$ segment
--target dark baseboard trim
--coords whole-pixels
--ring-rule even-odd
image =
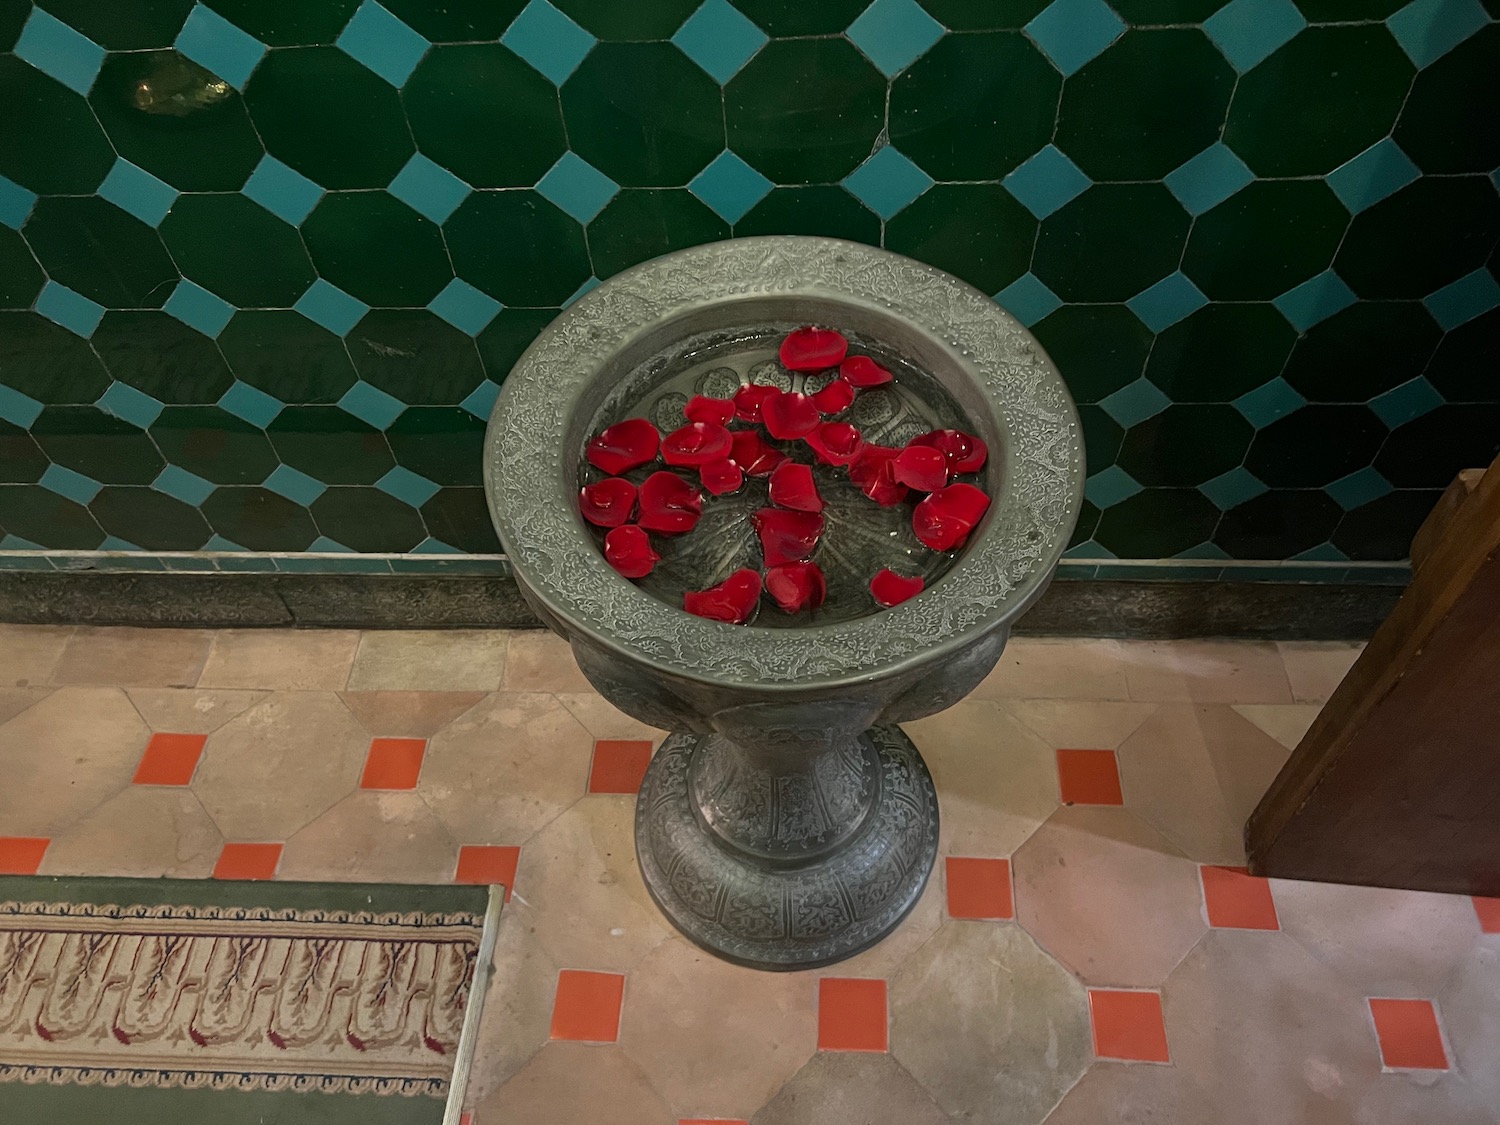
[[[76,572],[0,571],[0,623],[174,627],[327,627],[372,629],[536,627],[540,625],[508,575],[449,575],[232,573],[80,571]],[[1209,636],[1279,640],[1312,639],[1362,640],[1369,637],[1395,606],[1403,588],[1385,584],[1240,582],[1128,581],[1057,580],[1017,627],[1017,635],[1169,638]]]

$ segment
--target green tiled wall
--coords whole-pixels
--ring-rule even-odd
[[[479,453],[485,415],[511,362],[560,307],[610,274],[670,249],[742,234],[821,233],[875,243],[944,267],[997,297],[1049,347],[1080,402],[1089,444],[1088,499],[1073,558],[1394,560],[1455,470],[1491,460],[1500,442],[1500,193],[1500,2],[1492,0],[367,0],[0,0],[0,550],[484,553],[498,549],[483,505]]]

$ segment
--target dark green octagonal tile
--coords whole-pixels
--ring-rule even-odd
[[[319,0],[315,4],[295,0],[204,0],[205,4],[260,41],[271,46],[295,46],[311,44],[329,43],[335,40],[363,0]]]
[[[1260,176],[1314,175],[1331,171],[1390,133],[1406,95],[1415,69],[1385,25],[1369,24],[1353,26],[1309,27],[1239,80],[1223,139]]]
[[[278,465],[278,458],[263,430],[214,406],[167,406],[149,428],[149,433],[168,462],[216,484],[226,485],[253,484],[263,481]]]
[[[390,0],[384,6],[429,40],[435,42],[457,42],[498,39],[526,4],[526,0],[445,0],[440,5],[427,0]]]
[[[336,407],[328,406],[287,407],[267,426],[267,433],[282,462],[326,484],[372,484],[392,468],[395,463],[383,433]]]
[[[0,51],[10,52],[31,13],[32,4],[26,0],[0,0]]]
[[[440,485],[454,486],[458,485],[477,486],[481,484],[482,448],[486,423],[460,407],[414,407],[404,412],[385,433],[398,464]]]
[[[315,272],[297,231],[242,195],[188,195],[180,197],[161,225],[161,234],[183,274],[238,307],[289,308],[315,279]]]
[[[1192,27],[1127,31],[1118,41],[1068,79],[1062,100],[1055,142],[1088,176],[1096,180],[1159,179],[1218,140],[1235,81],[1234,71],[1202,31]]]
[[[91,341],[112,376],[163,403],[200,404],[216,402],[234,381],[214,341],[165,313],[157,311],[110,311],[104,315]]]
[[[1231,509],[1224,514],[1213,540],[1216,544],[1237,559],[1273,560],[1287,558],[1327,542],[1343,515],[1343,509],[1323,491],[1316,489],[1273,489]]]
[[[502,382],[521,355],[537,336],[558,314],[559,309],[505,308],[476,339],[487,377],[496,384]]]
[[[556,91],[552,83],[499,42],[436,47],[427,54],[403,87],[402,100],[420,151],[474,187],[531,186],[537,182],[568,148]]]
[[[147,550],[190,551],[202,549],[214,532],[200,510],[150,487],[109,485],[103,488],[89,503],[89,508],[99,525],[108,533]]]
[[[1159,334],[1146,367],[1146,376],[1175,402],[1228,402],[1274,379],[1280,373],[1296,339],[1296,333],[1281,314],[1270,304],[1210,304]]]
[[[1385,495],[1346,514],[1332,537],[1333,544],[1353,560],[1364,561],[1402,560],[1408,557],[1412,539],[1441,496],[1441,490],[1406,490],[1402,489]]]
[[[1486,172],[1500,166],[1500,129],[1495,126],[1495,107],[1500,104],[1500,26],[1492,23],[1418,74],[1393,135],[1397,143],[1426,173]]]
[[[49,462],[28,431],[7,421],[0,420],[0,483],[6,484],[35,483],[46,470]]]
[[[430,534],[437,539],[464,552],[487,554],[500,552],[501,548],[490,518],[483,487],[449,487],[441,489],[421,507],[421,513]]]
[[[235,377],[287,404],[335,403],[358,380],[342,339],[297,312],[286,310],[241,310],[235,313],[217,341]]]
[[[38,485],[12,485],[0,489],[0,526],[10,533],[49,549],[60,550],[96,550],[106,537],[84,506]]]
[[[1121,558],[1159,558],[1172,556],[1206,541],[1211,537],[1220,517],[1220,511],[1196,489],[1176,488],[1150,488],[1104,510],[1094,534],[1095,540]]]
[[[597,276],[606,278],[638,263],[674,250],[729,238],[730,226],[686,189],[624,189],[589,224],[589,243]]]
[[[1423,177],[1354,217],[1334,264],[1337,272],[1359,296],[1367,298],[1422,298],[1484,264],[1500,234],[1500,198],[1488,177],[1467,176],[1451,178]]]
[[[391,85],[336,47],[295,48],[270,52],[257,68],[245,96],[252,118],[270,153],[328,189],[385,187],[413,153],[413,145],[398,93]]]
[[[1036,228],[1036,218],[998,184],[943,184],[931,188],[886,225],[886,245],[890,249],[944,269],[992,295],[1027,271]]]
[[[0,382],[44,404],[81,404],[95,402],[109,385],[110,377],[86,341],[33,311],[0,312]]]
[[[1096,404],[1085,403],[1078,406],[1086,454],[1086,476],[1092,476],[1114,465],[1122,447],[1126,431],[1101,407]]]
[[[1195,486],[1240,466],[1253,434],[1253,428],[1235,408],[1226,404],[1173,404],[1156,415],[1129,428],[1118,458],[1118,465],[1144,486]]]
[[[21,235],[8,227],[0,227],[0,309],[29,309],[45,281],[43,274]]]
[[[216,534],[252,551],[291,552],[306,550],[320,535],[307,508],[262,487],[233,486],[219,488],[201,505],[201,509]]]
[[[322,534],[356,551],[375,553],[406,553],[427,538],[427,531],[418,510],[379,489],[367,487],[332,487],[321,494],[309,507]]]
[[[373,306],[411,307],[425,305],[454,278],[440,227],[386,192],[333,192],[326,194],[302,225],[302,236],[319,275],[351,295]]]
[[[582,228],[574,220],[534,191],[477,192],[463,203],[445,225],[454,265],[459,275],[505,304],[527,307],[558,306],[578,289],[592,272]]]
[[[100,197],[44,197],[37,201],[23,233],[49,277],[105,306],[117,308],[159,307],[170,293],[178,272],[155,230]]]
[[[1443,337],[1425,372],[1430,383],[1450,402],[1480,402],[1493,401],[1500,396],[1500,382],[1496,373],[1496,357],[1500,355],[1500,309],[1496,309],[1447,332]]]
[[[838,182],[869,156],[884,123],[886,80],[862,54],[843,38],[774,41],[762,49],[725,87],[724,104],[730,148],[776,184]]]
[[[1452,404],[1441,406],[1395,429],[1375,460],[1375,467],[1397,488],[1445,488],[1462,469],[1488,466],[1500,451],[1500,403],[1491,402],[1478,404]]]
[[[1026,37],[1015,31],[945,37],[893,82],[890,99],[890,126],[892,143],[938,181],[1000,179],[1050,141],[1055,123],[1062,80],[1052,65]]]
[[[1122,305],[1063,305],[1031,328],[1059,369],[1077,401],[1081,403],[1095,403],[1137,379],[1152,348],[1152,334],[1134,313]]]
[[[1064,301],[1118,302],[1127,300],[1176,270],[1190,222],[1187,214],[1162,184],[1102,184],[1093,186],[1042,222],[1031,270]]]
[[[700,0],[652,0],[648,3],[621,3],[617,0],[556,0],[555,6],[596,37],[605,40],[667,40],[700,5]]]
[[[1387,436],[1386,426],[1365,406],[1347,405],[1309,404],[1273,422],[1258,432],[1245,459],[1245,468],[1272,488],[1304,488],[1324,486],[1370,464]]]
[[[0,161],[0,173],[36,193],[89,193],[99,185],[115,161],[115,154],[85,99],[15,56],[0,56]]]
[[[1120,17],[1132,25],[1149,25],[1195,23],[1201,22],[1225,6],[1228,0],[1112,0],[1112,6]]]
[[[1328,268],[1349,222],[1349,214],[1323,181],[1256,181],[1197,219],[1182,262],[1182,270],[1212,300],[1271,300]]]
[[[734,5],[769,34],[780,37],[835,34],[843,32],[868,5],[864,0],[820,0],[816,3],[809,3],[804,0],[734,0]]]
[[[195,0],[134,0],[129,4],[100,3],[96,0],[43,0],[37,6],[47,11],[109,51],[137,51],[168,46],[175,40]]]
[[[1021,28],[1048,6],[1052,0],[951,0],[919,0],[921,6],[947,28],[954,31],[973,31]]]
[[[1297,7],[1309,22],[1348,22],[1351,18],[1351,10],[1348,0],[1296,0]],[[1408,4],[1411,0],[1361,0],[1358,10],[1358,19],[1372,21],[1383,20]],[[1159,0],[1138,0],[1143,3],[1155,3]]]
[[[238,93],[207,70],[173,51],[109,55],[90,93],[90,103],[120,155],[182,191],[234,191],[242,187],[264,151]]]
[[[685,184],[725,147],[719,85],[670,42],[651,43],[606,43],[595,46],[560,90],[570,146],[581,157],[624,186],[676,186]]]
[[[93,406],[47,406],[33,424],[30,431],[51,461],[103,483],[148,484],[159,474],[165,463],[147,434],[137,427]]]
[[[878,245],[880,241],[880,219],[841,186],[778,187],[770,192],[734,226],[736,237],[777,234],[821,235]]]
[[[1294,389],[1313,402],[1362,403],[1422,374],[1443,333],[1420,302],[1359,302],[1314,326],[1298,340],[1282,375]]]
[[[361,378],[405,403],[445,405],[461,403],[486,377],[473,339],[425,309],[373,310],[358,323],[348,337],[349,352]]]

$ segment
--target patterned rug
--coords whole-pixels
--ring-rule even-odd
[[[493,946],[501,892],[484,887],[0,877],[0,1120],[31,1123],[212,1121],[219,1125],[339,1123],[422,1125],[457,1121]]]

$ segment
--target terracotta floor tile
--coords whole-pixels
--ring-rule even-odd
[[[251,629],[219,631],[216,636],[197,685],[204,688],[287,690],[339,690],[345,686],[361,633],[351,630]]]
[[[355,791],[291,836],[286,843],[280,867],[281,878],[310,881],[443,883],[450,879],[459,847],[432,810],[414,791],[381,789]]]
[[[38,626],[0,623],[0,686],[9,687],[39,686],[52,682],[52,674],[74,630],[66,626]]]
[[[132,780],[135,785],[187,786],[191,781],[206,741],[206,734],[157,733],[152,735]]]
[[[579,670],[568,643],[547,629],[524,629],[511,631],[506,667],[500,690],[519,692],[564,692],[569,693],[592,692],[594,688]]]
[[[1141,701],[1219,703],[1294,703],[1281,654],[1273,643],[1209,640],[1119,642],[1130,699]]]
[[[376,736],[430,738],[487,697],[485,692],[398,691],[384,692],[360,692],[346,691],[340,693],[340,698],[369,733]]]
[[[1089,700],[1125,700],[1130,699],[1120,645],[1118,641],[1081,638],[1055,639],[1013,638],[1008,644],[994,670],[974,691],[977,698],[1059,698]]]
[[[826,1051],[888,1051],[889,1035],[885,980],[826,977],[819,980],[818,1007],[818,1049]]]
[[[32,875],[36,873],[50,842],[48,838],[30,837],[0,836],[0,874],[9,875]]]
[[[945,876],[947,895],[947,910],[949,917],[959,919],[1011,919],[1014,913],[1010,866],[1007,859],[960,857],[947,857],[945,861]]]
[[[1245,868],[1204,865],[1200,867],[1207,916],[1210,926],[1227,928],[1277,930],[1280,925],[1268,879],[1250,875]]]
[[[1363,651],[1364,643],[1336,642],[1277,642],[1294,700],[1305,703],[1323,703],[1329,698]]]
[[[612,1043],[618,1039],[625,977],[621,974],[564,969],[559,973],[550,1029],[550,1039],[587,1042]]]
[[[515,879],[521,850],[518,846],[464,845],[460,847],[453,881],[462,884],[501,885],[505,886],[505,902],[510,901],[515,884]]]
[[[224,845],[212,873],[212,878],[232,880],[268,880],[274,878],[283,848],[280,843],[259,843],[231,842]]]
[[[1091,749],[1060,749],[1056,751],[1062,801],[1066,804],[1118,806],[1124,803],[1115,751]]]
[[[179,786],[131,786],[97,807],[54,838],[41,867],[42,874],[53,875],[204,879],[210,876],[225,840],[191,789]]]
[[[53,681],[59,684],[108,685],[120,687],[191,687],[195,685],[206,660],[214,635],[211,631],[195,630],[111,627],[106,628],[81,627],[74,631],[52,673]]]
[[[504,630],[456,630],[442,631],[396,630],[363,633],[346,684],[348,691],[496,691],[505,669],[507,647],[512,633]]]
[[[360,788],[391,790],[414,789],[418,782],[427,741],[420,738],[375,738],[371,742],[360,782]]]
[[[1482,933],[1491,934],[1500,933],[1500,897],[1481,897],[1475,896],[1472,900]]]
[[[649,740],[601,740],[595,742],[587,792],[598,794],[636,794],[639,790],[652,756],[653,746]]]
[[[1422,999],[1400,999],[1370,998],[1369,1006],[1379,1042],[1383,1064],[1389,1069],[1426,1069],[1447,1070],[1449,1065],[1435,1009],[1430,1001]]]
[[[1154,992],[1091,989],[1088,993],[1095,1053],[1102,1058],[1130,1061],[1167,1063],[1171,1062],[1164,1022],[1160,995]]]

